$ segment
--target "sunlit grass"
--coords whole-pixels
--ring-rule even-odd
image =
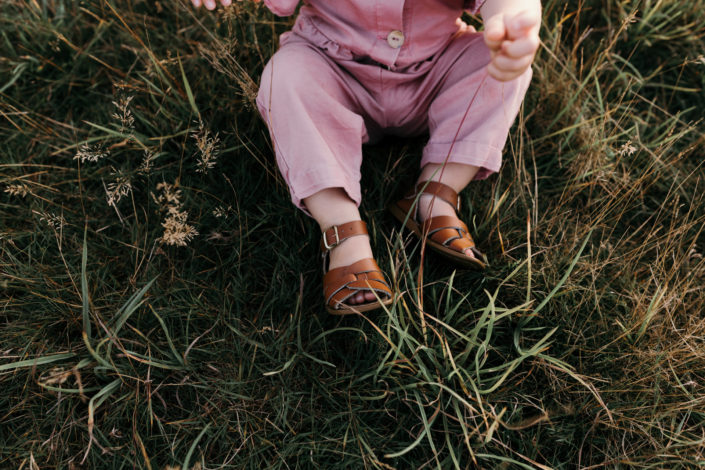
[[[472,186],[463,194],[464,212],[492,266],[483,273],[456,270],[428,252],[422,264],[418,246],[384,209],[414,178],[424,140],[392,140],[364,150],[362,213],[368,222],[378,260],[400,294],[392,308],[362,317],[332,318],[323,309],[317,226],[293,207],[274,161],[268,135],[253,106],[259,73],[292,20],[275,18],[263,7],[244,2],[214,13],[194,10],[185,2],[13,0],[0,3],[0,418],[0,467],[5,468],[458,468],[692,468],[705,464],[703,431],[705,304],[703,136],[705,23],[703,0],[680,2],[544,2],[545,20],[533,83],[505,150],[502,173]]]

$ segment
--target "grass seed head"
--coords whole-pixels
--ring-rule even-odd
[[[191,135],[196,142],[198,152],[197,153],[197,159],[198,159],[196,171],[200,173],[207,173],[209,169],[214,167],[220,150],[219,147],[220,141],[218,133],[214,135],[204,126],[203,122],[200,122],[198,130],[194,131]]]
[[[131,101],[133,100],[134,96],[130,96],[120,95],[117,100],[112,102],[116,109],[116,110],[111,116],[120,123],[121,132],[125,132],[134,130],[134,125],[135,119],[129,107]]]
[[[113,168],[112,174],[115,179],[107,185],[106,192],[106,198],[109,206],[115,206],[124,197],[130,194],[132,186],[129,176],[120,171]]]
[[[156,149],[146,149],[144,153],[143,159],[138,169],[137,168],[137,173],[144,175],[148,175],[152,171],[155,157],[156,157]]]
[[[169,214],[161,225],[164,227],[164,234],[158,240],[168,245],[177,246],[186,246],[198,233],[195,228],[187,223],[188,213],[185,211],[180,211],[172,209]]]
[[[79,160],[81,163],[90,162],[94,163],[107,157],[111,153],[107,150],[105,150],[103,146],[99,144],[92,146],[88,144],[82,144],[77,152],[73,158],[75,160]]]
[[[159,206],[161,211],[167,212],[164,220],[161,224],[164,229],[164,234],[157,240],[163,243],[173,246],[186,246],[193,238],[199,234],[195,227],[187,223],[188,216],[188,212],[182,208],[181,195],[181,191],[177,188],[178,184],[171,184],[165,182],[157,184],[157,190],[161,192],[156,197],[152,192],[152,198]]]
[[[218,205],[212,212],[213,215],[217,218],[227,218],[229,214],[233,212],[233,210],[232,206],[229,206],[225,207],[221,205]]]
[[[157,184],[156,189],[161,192],[156,196],[151,192],[152,199],[159,205],[160,210],[167,211],[171,206],[180,207],[181,203],[180,199],[181,195],[181,190],[177,189],[179,184],[171,184],[164,182]]]
[[[53,213],[42,213],[39,220],[45,222],[48,226],[54,230],[59,231],[64,227],[66,222],[63,215],[57,215]]]
[[[18,184],[11,184],[6,186],[4,192],[9,194],[11,196],[20,197],[24,197],[30,193],[29,188],[24,184],[20,183]]]
[[[630,140],[625,143],[618,149],[617,154],[620,156],[630,156],[634,154],[638,149],[633,145],[631,140]]]

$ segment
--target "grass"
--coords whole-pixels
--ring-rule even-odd
[[[502,173],[464,191],[465,213],[493,265],[483,274],[456,270],[429,254],[420,273],[419,248],[383,209],[414,178],[424,140],[391,140],[365,150],[362,212],[370,226],[379,262],[402,294],[392,309],[362,317],[336,319],[324,313],[320,291],[319,234],[312,221],[293,209],[275,165],[266,130],[253,107],[259,73],[292,20],[275,18],[263,7],[244,2],[214,13],[194,10],[184,2],[9,0],[0,4],[0,384],[0,467],[5,468],[528,468],[695,468],[705,465],[704,412],[705,337],[704,187],[705,32],[704,1],[546,1],[542,46],[535,65],[533,83],[507,145]]]

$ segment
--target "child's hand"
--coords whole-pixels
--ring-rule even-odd
[[[476,28],[466,23],[460,18],[459,17],[456,21],[456,25],[458,26],[458,31],[463,34],[470,33],[477,33]]]
[[[194,6],[198,8],[203,4],[208,10],[214,10],[216,7],[216,0],[191,0]],[[230,6],[233,0],[220,0],[220,3],[225,7]],[[251,0],[257,2],[261,0]],[[240,1],[242,0],[237,0]]]
[[[532,12],[525,11],[514,14],[507,14],[499,13],[485,20],[484,40],[491,52],[491,61],[488,67],[488,74],[499,81],[510,81],[521,75],[532,63],[539,44],[539,38],[538,34],[541,18]]]

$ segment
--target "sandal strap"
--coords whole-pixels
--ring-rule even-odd
[[[321,251],[324,253],[331,250],[350,237],[361,235],[368,235],[367,224],[361,220],[358,220],[331,227],[323,231],[321,245]]]
[[[475,244],[465,223],[455,217],[449,216],[438,216],[428,219],[423,225],[424,231],[428,230],[428,236],[433,240],[443,245],[462,251],[468,248],[475,248]]]
[[[458,211],[460,208],[458,194],[454,189],[447,185],[436,181],[432,181],[428,180],[417,184],[415,196],[420,193],[435,196],[448,203]]]
[[[425,194],[437,197],[454,207],[457,212],[460,208],[460,204],[458,194],[454,189],[449,186],[439,182],[429,180],[419,183],[399,201],[395,204],[403,211],[409,213],[413,210],[411,217],[416,220],[418,213],[418,206],[415,202],[420,194]]]
[[[336,309],[354,295],[360,292],[369,291],[376,292],[379,297],[384,298],[384,297],[391,298],[392,294],[391,289],[374,258],[365,258],[350,265],[333,269],[326,273],[323,280],[324,294],[327,304],[331,307]]]
[[[418,221],[418,207],[417,202],[419,194],[426,194],[437,197],[458,210],[460,205],[457,192],[449,186],[435,181],[426,181],[417,184],[415,188],[390,206],[393,215],[407,227],[423,239],[424,235],[428,237],[430,248],[450,256],[445,247],[459,253],[452,257],[466,261],[463,254],[468,250],[472,251],[479,267],[484,268],[487,262],[485,255],[478,250],[466,224],[456,216],[441,216],[431,217],[422,223]]]

